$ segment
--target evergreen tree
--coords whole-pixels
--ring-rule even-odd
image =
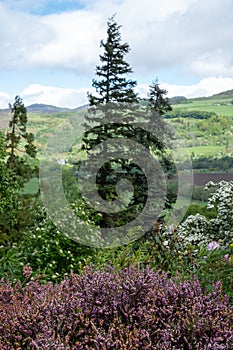
[[[173,110],[172,109],[171,104],[170,106],[169,100],[165,95],[167,94],[167,90],[163,89],[160,88],[159,85],[157,78],[152,84],[150,87],[149,94],[148,93],[149,101],[149,106],[151,110],[156,112],[160,114],[161,115],[163,115],[169,111]]]
[[[160,89],[159,84],[157,78],[149,87],[148,100],[147,111],[144,116],[144,118],[150,126],[150,130],[154,132],[147,136],[145,142],[147,142],[150,150],[157,154],[163,155],[162,154],[166,153],[166,146],[167,142],[171,137],[170,132],[162,116],[167,112],[172,110],[169,100],[166,96],[167,92],[165,89]]]
[[[122,43],[120,29],[122,27],[117,24],[113,16],[107,21],[107,38],[105,42],[102,39],[100,46],[105,51],[100,56],[101,65],[96,66],[96,74],[99,79],[93,79],[92,85],[96,90],[97,96],[88,93],[89,105],[90,105],[89,112],[85,117],[85,122],[84,127],[88,130],[84,133],[83,142],[83,149],[85,149],[93,155],[93,148],[98,144],[98,151],[95,156],[97,160],[104,154],[108,154],[110,150],[104,142],[105,140],[113,138],[125,137],[127,132],[132,135],[128,121],[132,119],[132,115],[126,113],[127,105],[131,109],[133,105],[138,105],[137,95],[134,91],[137,82],[126,77],[133,72],[129,64],[125,60],[125,56],[130,50],[128,43]],[[117,174],[118,170],[121,174],[129,168],[128,161],[124,159],[116,159],[106,162],[96,176],[96,180],[99,193],[105,200],[112,201],[117,198],[116,188],[116,184],[119,178]],[[103,226],[113,227],[116,223],[116,215],[103,215]],[[119,149],[117,153],[121,154],[123,146],[119,145]],[[114,122],[110,117],[114,116]]]
[[[126,180],[126,187],[121,191],[127,193],[130,181],[133,191],[128,199],[127,210],[123,210],[116,213],[109,213],[101,212],[102,220],[100,220],[100,226],[104,228],[120,227],[125,224],[129,223],[137,217],[147,201],[148,186],[147,179],[143,171],[136,163],[133,159],[139,159],[145,156],[141,154],[140,147],[132,149],[130,159],[126,159],[120,156],[124,151],[124,143],[118,143],[115,159],[107,160],[107,155],[111,154],[111,150],[112,145],[103,141],[110,139],[129,139],[147,148],[150,154],[153,149],[153,154],[158,156],[164,153],[166,147],[162,135],[164,129],[164,122],[161,117],[160,113],[162,109],[168,108],[167,101],[164,97],[165,91],[160,89],[157,84],[151,87],[152,90],[156,88],[157,96],[154,90],[150,92],[148,109],[142,108],[138,103],[137,96],[133,89],[136,85],[136,81],[127,80],[126,76],[133,71],[127,62],[125,62],[124,57],[129,51],[129,45],[121,43],[120,29],[113,17],[108,20],[107,37],[106,42],[102,41],[100,46],[104,49],[104,53],[99,57],[102,64],[96,67],[96,74],[99,79],[94,79],[92,85],[96,90],[97,96],[90,94],[88,95],[90,107],[89,112],[85,117],[85,123],[86,131],[83,138],[83,147],[92,158],[92,167],[96,159],[97,165],[99,159],[106,157],[106,161],[101,167],[96,175],[96,187],[100,195],[105,201],[112,202],[118,199],[118,195],[117,186],[120,180]],[[142,121],[146,124],[146,129],[138,126],[138,121]],[[149,173],[151,173],[150,163],[146,167]],[[157,133],[150,133],[151,128],[157,131]],[[92,151],[98,144],[98,151]],[[163,131],[159,130],[163,126]]]
[[[13,170],[16,178],[21,187],[32,175],[32,169],[25,158],[25,154],[33,158],[37,157],[36,156],[36,147],[33,143],[34,139],[34,134],[27,132],[27,112],[26,108],[23,103],[22,99],[18,96],[16,96],[13,105],[9,104],[10,111],[12,116],[9,123],[9,130],[6,135],[7,139],[7,145],[6,147],[9,151],[9,156],[7,160],[8,167]]]
[[[17,214],[19,210],[20,204],[21,204],[18,197],[18,192],[19,188],[17,183],[13,179],[13,173],[11,169],[7,165],[5,160],[7,156],[6,149],[6,140],[1,130],[0,131],[0,246],[10,246],[15,239],[18,238],[18,232],[17,234],[15,228],[17,225]],[[0,252],[0,258],[2,253],[2,249]]]
[[[119,128],[114,124],[108,124],[110,114],[119,115],[119,123],[125,123],[129,120],[125,113],[122,113],[122,105],[132,105],[138,102],[136,94],[133,89],[136,86],[137,82],[133,80],[127,79],[127,75],[132,73],[132,69],[129,64],[125,61],[124,57],[130,50],[129,44],[121,42],[120,26],[116,23],[113,15],[107,22],[107,36],[106,43],[102,40],[99,46],[105,50],[100,56],[101,66],[96,66],[96,74],[100,79],[93,79],[92,85],[96,90],[98,96],[94,96],[93,94],[88,94],[89,103],[90,107],[89,112],[85,117],[84,127],[88,130],[84,135],[83,140],[83,149],[92,150],[95,145],[99,144],[108,138],[111,138],[119,134]],[[105,125],[106,117],[107,116],[107,122]]]
[[[110,102],[127,103],[133,103],[137,102],[137,97],[133,89],[137,85],[136,81],[131,80],[127,80],[126,76],[132,72],[132,68],[130,66],[124,59],[124,57],[130,50],[128,43],[122,43],[121,40],[120,27],[116,22],[113,15],[107,22],[107,39],[105,43],[102,39],[100,47],[104,49],[104,53],[99,57],[102,65],[96,67],[96,75],[101,79],[99,80],[93,79],[92,85],[96,90],[99,96],[88,95],[90,106],[106,104]]]

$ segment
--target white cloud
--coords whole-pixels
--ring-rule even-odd
[[[89,69],[93,69],[98,58],[99,50],[99,42],[104,32],[104,21],[95,13],[83,11],[69,12],[44,16],[38,16],[12,11],[0,4],[0,26],[1,36],[0,47],[1,53],[0,70],[17,68],[24,69],[40,67],[47,67],[54,69],[58,68],[69,69],[74,69],[81,74]]]
[[[200,77],[210,74],[226,76],[233,71],[233,52],[230,47],[233,40],[233,21],[232,2],[228,0],[201,0],[167,0],[163,2],[159,0],[145,0],[139,3],[132,0],[92,1],[81,1],[86,7],[85,9],[44,16],[37,16],[13,11],[0,4],[0,28],[2,35],[0,44],[1,54],[0,69],[16,67],[44,67],[76,70],[79,73],[85,73],[93,70],[98,60],[100,40],[106,35],[106,19],[115,12],[117,13],[116,19],[122,26],[122,37],[131,45],[130,61],[137,75],[148,73],[153,75],[161,69],[175,67],[182,64],[184,70]],[[29,0],[21,1],[22,6]]]
[[[201,81],[197,84],[189,85],[160,84],[168,90],[169,96],[182,95],[189,97],[208,95],[232,88],[233,64],[233,53],[231,46],[233,39],[233,13],[231,0],[178,0],[146,0],[139,2],[132,0],[68,0],[73,3],[77,2],[77,10],[41,16],[30,14],[29,7],[32,11],[45,7],[50,1],[44,0],[40,2],[33,0],[5,0],[0,2],[0,26],[1,36],[0,47],[1,53],[0,72],[15,71],[25,72],[25,89],[21,94],[26,105],[37,102],[73,108],[86,102],[86,89],[59,88],[52,80],[53,74],[70,70],[82,76],[94,74],[95,67],[98,63],[100,50],[99,46],[100,40],[106,36],[106,21],[115,11],[117,23],[122,24],[121,32],[123,40],[128,42],[131,48],[131,53],[127,57],[134,71],[133,79],[151,82],[157,75],[160,79],[160,70],[167,71],[167,76],[177,70],[187,77],[191,76]],[[46,86],[46,81],[26,80],[28,71],[39,71],[44,69],[51,72],[51,78]],[[5,107],[12,98],[9,94],[0,93],[0,107]],[[143,93],[148,88],[141,85],[137,88]],[[57,0],[57,6],[61,3],[66,0]],[[19,90],[15,81],[15,90]],[[80,10],[80,4],[85,7]],[[27,7],[27,13],[23,12]]]
[[[233,76],[233,65],[229,64],[230,63],[221,59],[218,62],[215,57],[214,61],[211,57],[208,61],[208,59],[197,59],[199,60],[193,62],[191,66],[193,71],[197,73],[196,74],[204,76],[210,76],[219,72],[221,72],[222,75],[226,77],[229,76]]]
[[[8,108],[8,106],[11,101],[11,96],[8,94],[0,91],[0,109],[7,108]]]
[[[20,96],[23,98],[24,103],[26,106],[30,105],[34,103],[39,103],[53,105],[58,107],[62,107],[75,108],[88,102],[87,97],[87,89],[83,88],[75,89],[68,89],[51,86],[45,86],[37,84],[33,84],[28,86],[27,88],[23,90]]]
[[[160,86],[168,91],[167,97],[184,96],[188,98],[193,98],[203,96],[210,96],[217,93],[224,91],[233,89],[233,78],[213,77],[209,77],[211,78],[206,78],[200,81],[199,83],[191,85],[178,85],[160,82]],[[148,87],[142,84],[138,86],[138,91],[142,97],[146,97],[148,92]]]
[[[57,15],[51,15],[41,18],[41,25],[47,28],[52,40],[50,40],[39,48],[28,53],[28,59],[33,65],[64,68],[69,69],[73,69],[81,73],[93,69],[98,58],[99,50],[98,48],[101,35],[104,31],[101,31],[101,25],[103,24],[97,15],[83,11],[75,11],[77,12],[64,13]]]
[[[20,94],[26,106],[36,103],[40,103],[53,105],[59,107],[75,108],[88,103],[87,96],[87,91],[95,93],[93,89],[82,88],[76,89],[72,89],[41,85],[37,84],[32,84],[23,90]],[[178,85],[161,82],[160,86],[168,91],[167,97],[180,96],[184,96],[188,98],[193,98],[201,96],[209,96],[227,90],[233,89],[233,78],[212,77],[203,79],[199,83],[191,85]],[[9,103],[13,100],[13,97],[0,91],[0,108],[7,108]],[[140,83],[136,89],[140,97],[146,97],[149,89],[149,87]]]

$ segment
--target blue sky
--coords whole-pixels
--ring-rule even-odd
[[[116,12],[116,20],[121,26],[122,40],[129,43],[131,50],[126,59],[131,65],[134,72],[128,77],[138,81],[137,91],[141,96],[145,96],[152,81],[157,78],[163,87],[167,88],[169,96],[184,95],[188,97],[207,96],[225,90],[233,88],[233,52],[231,47],[233,40],[233,21],[232,0],[154,0],[146,0],[139,2],[132,0],[82,0],[61,0],[55,1],[39,0],[1,0],[0,5],[0,31],[1,35],[0,46],[1,51],[0,68],[0,108],[4,108],[14,100],[15,95],[21,95],[26,106],[33,103],[43,103],[72,108],[87,102],[87,92],[92,90],[91,84],[101,51],[99,46],[100,40],[106,37],[106,20]]]

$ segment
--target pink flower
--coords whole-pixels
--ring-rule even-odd
[[[209,251],[213,250],[217,248],[219,248],[219,244],[215,241],[213,241],[208,244],[208,249]]]
[[[230,262],[230,256],[231,255],[228,254],[224,255],[224,260],[228,262],[229,260]]]
[[[23,275],[28,279],[29,279],[32,273],[32,268],[28,265],[26,266],[24,266],[23,269]]]

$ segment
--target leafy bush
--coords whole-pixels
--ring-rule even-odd
[[[64,276],[64,274],[69,274],[72,269],[78,272],[82,269],[82,266],[87,264],[88,259],[95,251],[91,248],[80,244],[70,238],[58,230],[54,224],[46,217],[33,231],[26,233],[24,239],[19,248],[19,257],[24,259],[24,265],[29,264],[32,268],[35,275],[42,274],[44,281],[60,281]]]
[[[10,280],[14,283],[19,279],[22,281],[23,277],[22,272],[22,267],[25,265],[29,265],[32,267],[34,276],[41,274],[44,282],[51,281],[59,281],[64,278],[64,275],[69,274],[71,270],[75,270],[77,273],[83,269],[83,266],[87,265],[90,260],[92,255],[95,254],[95,249],[80,244],[58,230],[51,220],[46,215],[45,209],[39,201],[34,207],[33,215],[34,223],[30,230],[25,231],[19,244],[15,244],[9,249],[5,249],[5,246],[0,247],[0,278],[4,277]],[[75,211],[76,204],[73,204],[74,210]],[[76,210],[82,210],[82,206]]]
[[[139,241],[121,247],[109,249],[99,250],[93,255],[91,260],[96,268],[103,269],[110,265],[117,271],[125,267],[138,264],[143,268],[148,265],[156,271],[166,271],[169,276],[174,276],[179,273],[183,280],[192,278],[195,274],[199,279],[201,285],[211,291],[213,282],[221,281],[224,293],[228,295],[233,305],[233,244],[226,247],[220,245],[215,242],[219,248],[211,250],[208,248],[213,242],[208,242],[208,244],[199,246],[189,244],[184,245],[178,236],[177,228],[171,227],[166,227],[164,224],[156,227],[154,231],[147,238],[147,240],[139,242]]]
[[[231,244],[233,240],[233,181],[228,182],[224,181],[219,182],[221,183],[216,184],[209,182],[206,188],[215,187],[216,191],[211,195],[208,201],[208,208],[217,208],[217,215],[216,219],[211,219],[210,222],[211,229],[213,233],[215,240],[220,240],[226,245]]]
[[[212,116],[216,116],[218,115],[214,112],[200,111],[184,111],[174,110],[174,111],[166,113],[164,116],[164,118],[168,119],[177,118],[186,118],[203,119],[208,119],[212,117]]]
[[[191,276],[196,275],[198,278],[202,286],[206,288],[208,291],[212,291],[212,283],[220,280],[222,284],[224,294],[227,294],[229,298],[231,304],[233,304],[233,244],[232,244],[225,248],[220,245],[217,242],[213,241],[206,246],[202,246],[196,253],[187,265],[187,261],[179,271],[183,279],[191,278]]]
[[[141,238],[129,244],[115,248],[99,249],[93,257],[92,263],[99,269],[100,269],[110,264],[117,270],[131,265],[140,264],[143,268],[147,265],[157,270],[161,270],[166,271],[173,275],[179,270],[183,268],[186,261],[190,262],[192,258],[192,252],[185,247],[178,239],[176,228],[172,227],[173,226],[168,227],[163,224],[160,225],[156,223],[153,229]]]
[[[147,268],[143,271],[135,267],[122,270],[117,273],[110,269],[100,272],[87,268],[82,276],[72,274],[59,284],[54,285],[50,283],[43,285],[37,280],[27,282],[31,272],[29,267],[24,268],[25,280],[24,284],[18,283],[13,287],[9,282],[1,281],[0,298],[2,306],[0,310],[0,345],[1,349],[70,349],[162,349],[166,350],[201,349],[233,349],[233,311],[226,297],[222,296],[220,282],[214,284],[212,293],[206,293],[201,287],[197,279],[182,282],[178,276],[174,279],[168,279],[165,273],[159,274]]]
[[[197,213],[196,215],[191,215],[179,226],[178,231],[179,239],[183,240],[185,244],[192,244],[197,245],[206,244],[214,239],[210,232],[209,222],[206,218],[206,217]]]
[[[198,214],[189,216],[179,227],[178,232],[179,237],[187,243],[198,244],[206,244],[211,241],[221,241],[223,245],[227,246],[232,243],[233,237],[233,181],[228,182],[222,181],[217,184],[210,182],[206,185],[205,189],[207,190],[212,187],[216,188],[215,192],[211,194],[208,200],[207,208],[216,210],[217,214],[216,218],[213,218],[208,221],[205,216]]]

